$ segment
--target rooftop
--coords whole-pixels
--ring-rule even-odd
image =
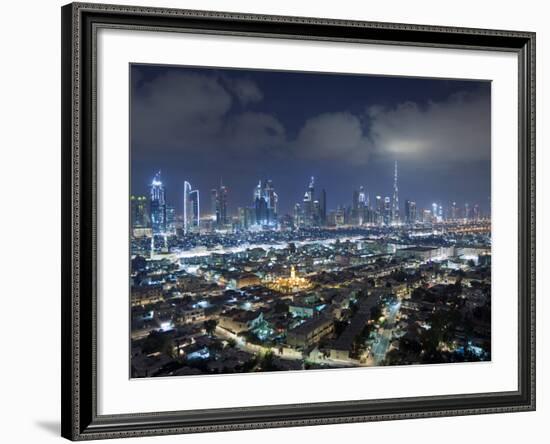
[[[407,251],[426,252],[435,250],[439,247],[427,246],[412,246],[414,247],[409,247],[398,250],[401,251]]]

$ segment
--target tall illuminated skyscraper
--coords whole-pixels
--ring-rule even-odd
[[[275,191],[273,184],[271,180],[267,180],[265,183],[265,188],[264,190],[266,201],[267,199],[269,225],[275,225],[277,222],[278,206],[278,202],[279,198],[278,195]]]
[[[172,235],[176,233],[176,212],[174,207],[172,206],[168,206],[167,204],[166,209],[166,229],[165,233],[168,234]]]
[[[271,180],[266,180],[263,182],[260,180],[254,189],[253,198],[255,217],[255,224],[261,226],[277,226],[278,196]]]
[[[268,208],[267,201],[264,196],[261,184],[261,181],[260,181],[257,188],[255,193],[254,204],[255,220],[255,224],[261,226],[267,225],[268,221]]]
[[[154,176],[150,189],[150,203],[151,223],[152,231],[154,235],[162,234],[166,232],[166,210],[165,189],[161,180],[161,174],[160,171]]]
[[[217,191],[216,196],[216,222],[218,226],[224,226],[228,224],[227,204],[228,190],[227,188],[220,179],[220,185]]]
[[[213,188],[210,193],[211,205],[211,216],[214,221],[217,221],[218,215],[217,217],[218,211],[217,205],[218,201],[217,196],[219,191],[215,188]]]
[[[137,196],[131,195],[131,218],[132,228],[145,228],[149,226],[149,220],[147,204],[147,196]]]
[[[455,201],[453,201],[451,207],[451,218],[452,220],[456,220],[458,217],[458,209],[457,205]]]
[[[399,223],[399,209],[398,186],[398,170],[397,161],[395,161],[394,170],[394,179],[393,192],[392,207],[392,211],[391,218],[393,223]]]
[[[359,207],[359,191],[355,190],[353,191],[352,204],[352,209],[355,211],[357,211]]]
[[[184,184],[184,206],[183,223],[184,233],[187,234],[191,232],[199,230],[200,218],[200,211],[199,190],[192,190],[192,186],[189,182],[185,181]]]
[[[432,202],[432,222],[437,222],[438,216],[438,208],[439,208],[438,204],[434,202],[433,204]]]
[[[363,207],[365,207],[367,203],[367,201],[365,189],[363,186],[360,186],[358,196],[358,203]]]
[[[302,226],[304,223],[303,219],[304,217],[303,210],[300,204],[296,203],[294,207],[294,224],[297,228],[298,227]]]
[[[308,188],[304,195],[303,201],[303,205],[304,225],[310,226],[314,224],[315,217],[314,216],[314,177],[312,176],[309,183]]]
[[[417,217],[416,202],[407,199],[406,201],[405,199],[405,222],[408,224],[414,224],[416,221]]]
[[[393,217],[393,211],[391,200],[389,196],[384,197],[384,211],[383,216],[385,225],[389,225],[392,221]]]
[[[260,179],[255,187],[253,193],[253,200],[255,201],[263,197],[262,182]]]
[[[359,191],[354,194],[354,204],[352,212],[354,213],[353,216],[354,221],[357,225],[361,225],[366,222],[367,216],[368,199],[364,187],[360,185]]]
[[[376,201],[375,208],[375,221],[377,224],[381,224],[383,222],[384,206],[382,198],[379,194],[375,198],[375,203]]]
[[[200,227],[200,202],[199,189],[191,191],[190,196],[192,206],[193,210],[193,227],[197,229],[201,228]]]

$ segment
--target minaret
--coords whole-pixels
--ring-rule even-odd
[[[395,223],[399,222],[399,211],[398,188],[398,170],[397,161],[395,161],[394,172],[393,198],[392,205],[392,221]]]

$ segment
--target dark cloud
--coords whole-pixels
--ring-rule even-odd
[[[248,156],[252,150],[271,150],[275,153],[300,159],[338,160],[355,164],[366,164],[372,154],[397,158],[413,162],[438,162],[483,160],[490,158],[490,99],[484,94],[456,93],[442,101],[429,101],[426,105],[408,101],[391,106],[370,105],[366,115],[343,110],[317,113],[298,123],[300,129],[292,138],[280,119],[272,113],[254,110],[251,106],[261,101],[264,95],[256,83],[245,77],[170,71],[142,83],[133,103],[133,138],[145,151],[154,147],[157,152],[179,150],[189,152],[226,150],[232,156]]]
[[[257,84],[249,79],[243,78],[226,78],[225,81],[229,88],[235,95],[238,100],[244,105],[245,105],[263,100],[263,95],[259,88]]]
[[[132,132],[133,140],[144,146],[154,146],[158,149],[162,150],[178,148],[182,146],[192,147],[196,142],[201,142],[205,135],[212,136],[220,132],[224,124],[224,117],[232,106],[232,97],[216,78],[183,72],[179,73],[168,72],[142,84],[142,86],[134,96],[132,104]]]
[[[236,155],[245,155],[243,149],[255,149],[284,144],[285,138],[285,129],[275,117],[265,113],[246,110],[235,110],[236,102],[247,104],[261,100],[262,94],[258,87],[252,81],[236,79],[230,81],[219,76],[205,75],[184,72],[176,73],[171,71],[141,84],[138,93],[134,95],[132,106],[132,138],[138,151],[154,151],[158,155],[164,152],[183,151],[190,153],[202,152],[206,150],[230,150]]]
[[[347,112],[337,112],[321,114],[308,119],[300,130],[296,140],[291,143],[297,151],[298,155],[308,158],[325,159],[337,159],[355,163],[366,163],[370,149],[370,142],[365,134],[359,117]]]
[[[370,121],[369,133],[373,148],[380,155],[401,159],[406,162],[414,162],[447,163],[486,160],[490,159],[491,134],[490,99],[485,95],[466,93],[453,94],[447,100],[439,102],[430,101],[425,107],[413,102],[402,103],[390,108],[374,106],[369,109],[368,116]]]
[[[285,143],[285,129],[279,121],[273,116],[265,113],[255,112],[244,112],[228,118],[227,123],[224,127],[222,138],[229,144],[239,150],[246,150],[248,152],[255,149],[266,147],[276,147]]]

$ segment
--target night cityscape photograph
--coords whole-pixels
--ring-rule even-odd
[[[132,378],[332,369],[400,365],[442,364],[491,361],[491,85],[490,81],[379,76],[372,75],[130,64],[130,302],[131,323],[130,374]]]

